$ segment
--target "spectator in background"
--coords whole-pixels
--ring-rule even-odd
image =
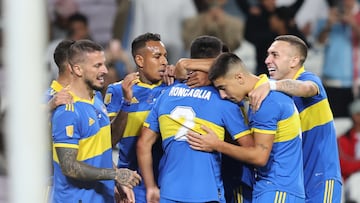
[[[68,25],[69,21],[69,17],[79,11],[79,7],[75,0],[48,0],[48,5],[50,34],[50,40],[61,39],[65,38],[67,35]]]
[[[324,50],[324,56],[323,73],[322,78],[328,95],[331,108],[335,117],[349,117],[347,107],[353,100],[353,98],[359,96],[359,59],[360,53],[359,49],[360,31],[360,16],[359,3],[355,0],[340,0],[338,4],[330,9],[328,17],[329,18],[320,20],[318,26],[317,38],[319,42],[325,45]]]
[[[204,0],[203,6],[201,7],[202,11],[197,15],[186,19],[183,24],[182,35],[186,51],[189,52],[191,43],[196,37],[203,35],[208,35],[217,37],[223,41],[229,48],[231,50],[236,50],[241,44],[243,37],[243,23],[241,19],[227,14],[223,7],[227,0]]]
[[[197,15],[196,9],[192,0],[171,0],[173,1],[165,0],[135,0],[132,2],[134,11],[133,15],[133,19],[132,36],[130,40],[141,34],[148,32],[156,33],[160,34],[168,52],[168,58],[169,64],[175,64],[180,57],[184,56],[184,47],[181,38],[181,31],[182,27],[181,25],[186,18]]]
[[[275,11],[276,7],[276,0],[260,0],[258,5],[251,5],[248,0],[236,0],[237,4],[241,10],[245,15],[246,20],[245,25],[245,39],[254,45],[256,49],[256,75],[264,74],[268,74],[266,67],[264,63],[266,57],[267,49],[271,44],[276,35],[270,28],[269,20],[271,13]],[[293,18],[305,0],[297,0],[291,5],[286,7],[292,15],[291,17]]]
[[[112,39],[108,44],[105,51],[107,62],[114,68],[116,76],[118,79],[117,81],[122,79],[128,74],[135,71],[135,65],[131,60],[131,59],[126,51],[122,46],[122,43],[117,39]]]
[[[300,38],[304,41],[307,42],[308,47],[309,47],[309,43],[307,41],[305,36],[302,32],[298,27],[295,21],[292,13],[289,12],[291,11],[284,6],[280,6],[282,7],[277,7],[274,11],[270,16],[269,20],[270,24],[270,29],[275,33],[278,35],[282,35],[289,34],[294,35]]]
[[[90,35],[88,27],[88,20],[86,16],[80,13],[75,13],[68,18],[68,24],[66,30],[67,36],[66,34],[66,39],[72,40],[74,41],[82,39],[89,39],[93,38]],[[57,45],[62,41],[64,40],[63,38],[59,38],[50,42],[48,46],[46,54],[47,54],[46,59],[47,64],[49,65],[50,77],[50,81],[56,79],[58,76],[58,68],[54,61],[53,54]]]
[[[349,106],[349,111],[353,124],[351,128],[344,134],[338,137],[338,141],[340,158],[340,163],[342,176],[344,180],[345,198],[346,201],[350,201],[360,202],[359,186],[360,174],[360,100],[358,99],[352,102]]]

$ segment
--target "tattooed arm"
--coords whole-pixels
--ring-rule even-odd
[[[104,180],[116,180],[120,184],[131,188],[135,186],[139,183],[141,179],[137,172],[124,168],[117,169],[109,168],[97,168],[89,165],[83,162],[76,160],[77,155],[79,150],[72,148],[56,147],[56,152],[58,156],[62,172],[64,175],[75,179],[87,181]]]
[[[196,150],[205,151],[209,152],[214,150],[225,154],[241,161],[242,161],[259,166],[264,166],[267,162],[271,152],[274,139],[274,134],[265,134],[254,132],[254,146],[249,146],[245,147],[236,145],[220,140],[211,129],[205,126],[201,126],[208,134],[203,135],[190,131],[189,131],[187,135],[188,141],[191,147]]]
[[[303,97],[311,97],[316,95],[319,94],[319,90],[317,85],[315,82],[309,81],[304,81],[289,79],[282,79],[284,80],[279,80],[275,82],[276,86],[276,91],[280,91],[292,96]],[[251,108],[255,111],[257,111],[260,107],[262,102],[269,93],[270,91],[270,85],[269,83],[265,83],[261,85],[254,89],[248,94]]]
[[[311,97],[317,95],[319,92],[318,86],[313,82],[311,81],[304,81],[288,79],[286,79],[282,80],[276,81],[276,90],[279,91],[280,91],[293,96],[304,97]]]

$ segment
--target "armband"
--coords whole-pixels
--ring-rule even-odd
[[[271,80],[269,81],[270,89],[271,90],[276,90],[277,89],[276,82],[277,81]]]

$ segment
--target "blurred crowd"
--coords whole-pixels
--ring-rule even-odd
[[[189,50],[192,40],[201,35],[210,35],[218,37],[227,45],[229,49],[243,59],[252,72],[257,75],[269,72],[264,62],[267,55],[267,49],[276,36],[286,34],[296,35],[304,40],[309,48],[309,53],[305,68],[319,75],[325,86],[334,117],[350,117],[357,112],[357,108],[348,109],[352,102],[359,97],[360,73],[360,9],[358,0],[187,0],[52,0],[48,0],[48,17],[49,38],[46,56],[48,79],[49,83],[57,78],[58,70],[53,60],[53,53],[57,44],[64,39],[90,39],[99,43],[105,48],[106,52],[107,65],[109,72],[105,81],[109,84],[121,80],[129,73],[136,71],[130,52],[130,44],[134,37],[146,32],[151,32],[160,34],[168,52],[168,60],[172,65],[181,58],[189,56]],[[3,78],[4,69],[0,60],[0,129],[2,134],[3,118],[6,112],[4,99],[1,95],[4,89]],[[360,171],[360,158],[357,151],[357,159],[351,159],[359,165],[350,172],[354,173]],[[4,151],[3,139],[0,143],[0,151]],[[347,171],[344,177],[347,181],[351,175]],[[352,139],[360,140],[360,135]]]

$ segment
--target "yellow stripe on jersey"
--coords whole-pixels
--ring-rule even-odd
[[[285,203],[286,201],[286,192],[284,192],[276,191],[275,200],[274,198],[274,203]]]
[[[225,131],[223,127],[216,125],[213,123],[199,118],[195,118],[191,121],[191,125],[189,125],[185,122],[190,122],[185,119],[180,117],[179,119],[176,119],[172,117],[168,114],[164,114],[166,115],[161,115],[159,119],[159,123],[162,123],[161,135],[163,140],[175,135],[182,129],[184,128],[188,130],[191,130],[200,134],[206,134],[206,132],[201,128],[201,124],[202,125],[206,126],[213,130],[220,140],[224,140],[224,135]]]
[[[77,158],[77,160],[82,161],[100,155],[111,148],[111,137],[110,126],[108,125],[103,127],[102,127],[99,132],[98,132],[94,135],[79,141],[79,145],[81,145],[81,151],[79,151]]]
[[[62,90],[63,88],[63,87],[58,81],[54,80],[53,80],[50,87],[54,90],[56,91],[54,92],[58,92]]]
[[[318,126],[325,124],[333,120],[333,117],[331,111],[326,110],[331,108],[330,107],[327,99],[325,99],[303,110],[300,114],[302,132],[310,130],[315,127]],[[308,119],[311,118],[311,120]]]
[[[111,112],[113,113],[108,113],[108,117],[115,117],[117,114],[117,112]]]
[[[301,131],[301,127],[299,121],[299,115],[297,111],[296,110],[293,114],[293,115],[286,119],[279,121],[277,125],[277,132],[275,137],[274,142],[283,142],[291,140],[298,136],[300,136],[299,135]]]
[[[59,163],[59,161],[56,151],[55,147],[56,149],[56,147],[69,148],[77,149],[80,147],[76,144],[60,143],[53,143],[53,160],[58,163]]]
[[[162,84],[162,80],[157,83],[152,84],[148,84],[146,83],[140,82],[140,79],[139,82],[137,84],[138,86],[143,87],[150,89],[152,89],[161,85]]]
[[[334,188],[334,180],[326,180],[325,186],[325,190],[324,194],[323,203],[332,203],[333,194]]]
[[[251,133],[251,131],[249,130],[245,130],[247,131],[244,131],[235,135],[234,138],[234,140],[238,139]]]
[[[276,130],[267,130],[255,128],[251,128],[251,132],[255,132],[265,134],[274,134],[275,135],[276,134]]]
[[[99,132],[92,136],[81,140],[79,141],[79,145],[74,144],[60,143],[55,143],[53,148],[55,153],[55,147],[59,147],[70,148],[78,149],[81,144],[81,150],[78,151],[77,160],[79,161],[83,161],[94,157],[100,155],[111,148],[111,141],[110,126],[106,126],[102,128],[101,128]],[[54,161],[59,162],[58,159],[56,152],[55,154],[54,152],[53,157]]]
[[[265,134],[271,134],[275,135],[274,142],[283,142],[288,141],[293,139],[299,135],[301,131],[301,127],[299,122],[298,121],[298,116],[299,116],[297,111],[295,111],[292,116],[286,119],[282,120],[277,123],[277,130],[267,130],[255,128],[252,128],[251,131],[254,132]]]
[[[138,136],[145,120],[147,116],[149,113],[149,111],[140,111],[138,112],[134,112],[128,113],[127,125],[126,126],[123,137],[129,137]]]
[[[240,187],[234,189],[233,192],[234,199],[235,203],[243,203],[243,191],[242,186],[238,186]]]
[[[65,111],[69,111],[73,112],[74,110],[74,104],[66,104],[65,109]]]

